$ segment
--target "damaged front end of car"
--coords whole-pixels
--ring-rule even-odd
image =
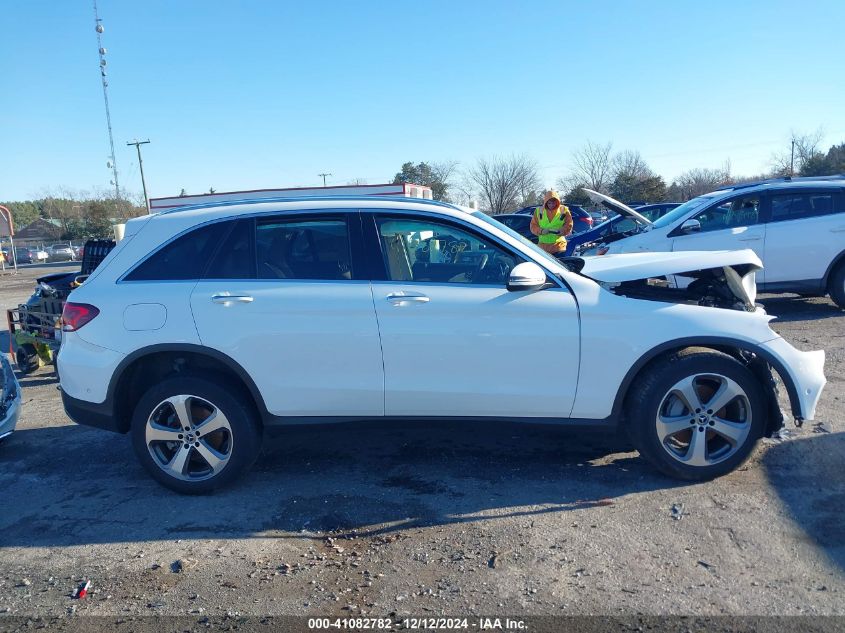
[[[756,311],[756,272],[762,269],[762,263],[752,250],[739,251],[664,253],[648,253],[606,256],[599,258],[586,258],[580,273],[594,280],[607,290],[618,295],[636,299],[693,305],[751,312]]]

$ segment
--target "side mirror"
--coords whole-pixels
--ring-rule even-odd
[[[689,234],[701,231],[701,225],[699,221],[695,219],[689,219],[684,221],[680,227],[680,232],[683,234]]]
[[[508,291],[527,291],[540,289],[546,284],[547,278],[545,271],[538,265],[532,262],[523,262],[514,267],[510,273],[507,286]]]

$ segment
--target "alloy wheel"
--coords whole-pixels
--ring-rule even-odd
[[[191,395],[175,395],[164,400],[154,408],[147,421],[145,431],[145,440],[147,448],[157,466],[171,477],[187,481],[195,481],[208,479],[220,473],[226,466],[231,456],[233,440],[231,426],[224,413],[208,400]]]
[[[711,466],[729,458],[741,448],[749,436],[752,424],[752,412],[748,395],[736,381],[721,374],[696,374],[680,380],[665,394],[658,409],[656,424],[658,438],[664,449],[675,459],[684,464],[701,467]]]

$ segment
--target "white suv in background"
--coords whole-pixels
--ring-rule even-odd
[[[58,366],[64,409],[75,422],[130,434],[138,459],[157,481],[182,493],[205,492],[231,481],[256,459],[265,427],[293,424],[382,419],[454,419],[478,422],[501,420],[596,426],[609,431],[621,423],[641,453],[665,473],[687,479],[711,478],[732,470],[748,456],[758,438],[781,427],[772,370],[784,380],[796,419],[812,419],[824,382],[824,351],[799,352],[768,327],[769,316],[754,305],[754,275],[761,263],[752,252],[641,255],[558,261],[489,216],[443,203],[367,197],[331,197],[231,203],[183,208],[128,221],[124,238],[66,304]],[[652,282],[653,277],[693,270],[697,280],[682,293]],[[567,350],[565,362],[555,350]]]
[[[637,234],[605,245],[597,245],[599,254],[635,253],[651,251],[695,251],[751,249],[763,260],[764,269],[757,274],[757,287],[762,292],[792,292],[807,295],[829,295],[840,307],[845,308],[845,176],[808,178],[783,178],[727,187],[693,199],[671,211]],[[620,202],[591,190],[590,198],[612,208],[626,207]]]

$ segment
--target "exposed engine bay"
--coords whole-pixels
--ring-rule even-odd
[[[605,287],[615,294],[638,299],[660,301],[753,312],[756,308],[743,287],[741,279],[744,275],[731,267],[723,267],[719,269],[709,269],[685,273],[675,277],[689,277],[693,279],[685,288],[677,287],[665,278],[650,278],[624,282],[617,284],[605,284]]]
[[[667,302],[752,312],[756,310],[756,272],[762,268],[759,258],[751,250],[726,252],[641,253],[637,254],[612,255],[568,259],[584,261],[577,272],[598,282],[607,290],[615,294],[637,299]],[[570,263],[569,270],[578,269]]]

